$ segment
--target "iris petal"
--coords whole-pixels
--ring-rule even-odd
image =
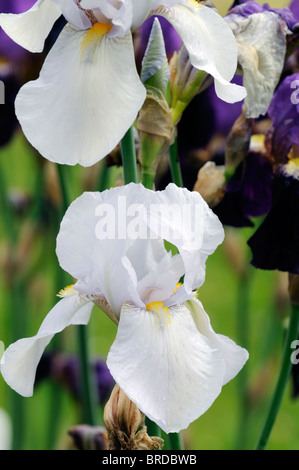
[[[23,86],[16,100],[16,113],[26,137],[40,153],[51,161],[63,164],[88,166],[92,165],[112,151],[134,121],[145,98],[145,89],[140,80],[136,70],[131,33],[122,38],[109,39],[97,25],[88,31],[78,31],[67,25],[62,32],[46,59],[39,78]]]

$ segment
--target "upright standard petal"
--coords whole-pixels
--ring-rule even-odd
[[[146,93],[137,73],[131,34],[121,38],[108,38],[109,27],[103,29],[104,25],[96,24],[87,31],[76,31],[69,24],[65,27],[46,59],[39,78],[35,81],[27,83],[20,91],[16,101],[16,113],[26,137],[37,150],[46,158],[57,163],[73,165],[79,163],[83,166],[91,166],[110,152],[120,141],[135,119],[144,101]]]
[[[236,72],[237,64],[237,47],[235,39],[232,32],[221,16],[212,9],[196,2],[190,1],[185,4],[179,4],[169,8],[161,6],[154,10],[153,14],[164,16],[174,27],[180,36],[189,54],[191,63],[195,68],[205,71],[214,77],[215,81],[215,90],[219,98],[230,103],[232,103],[243,100],[247,94],[245,88],[230,82]]]
[[[70,325],[87,324],[94,304],[89,299],[78,294],[74,294],[59,301],[47,315],[40,328],[35,336],[21,339],[12,344],[6,349],[2,358],[1,372],[4,379],[10,387],[20,394],[27,397],[33,394],[34,381],[37,367],[44,350],[55,334],[61,331]]]
[[[103,295],[115,315],[118,317],[122,306],[127,300],[141,306],[137,289],[137,276],[127,255],[130,247],[135,241],[128,236],[127,213],[128,208],[134,206],[137,201],[145,204],[149,192],[141,185],[130,184],[123,187],[115,188],[99,193],[84,193],[70,205],[63,219],[57,239],[57,254],[61,267],[78,280],[76,287],[82,293]]]
[[[161,237],[177,247],[183,260],[185,271],[184,283],[176,292],[171,300],[171,304],[180,303],[190,296],[193,290],[201,286],[204,281],[205,275],[205,265],[207,257],[215,251],[217,246],[221,244],[224,238],[224,230],[218,218],[211,210],[198,192],[191,192],[183,188],[179,188],[171,182],[164,191],[157,191],[155,194],[155,205],[152,206],[149,221],[151,229]]]
[[[221,355],[211,342],[198,331],[188,309],[183,306],[167,308],[160,302],[154,302],[145,310],[126,304],[122,309],[116,337],[108,355],[107,364],[115,380],[130,399],[151,419],[155,422],[166,432],[178,432],[186,427],[208,409],[221,391],[225,369]]]
[[[45,40],[50,32],[55,22],[61,15],[61,9],[51,0],[38,0],[32,8],[26,12],[19,14],[0,14],[0,25],[6,33],[13,41],[31,52],[40,52],[43,50]]]
[[[79,7],[78,2],[71,0],[51,0],[59,6],[63,15],[68,22],[73,26],[80,30],[89,29],[92,25],[92,24],[86,13],[83,9]]]

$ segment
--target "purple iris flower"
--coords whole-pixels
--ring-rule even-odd
[[[286,77],[280,85],[274,95],[268,111],[268,113],[272,120],[272,125],[267,134],[267,144],[274,158],[277,163],[286,163],[292,145],[299,145],[299,72]]]
[[[295,26],[298,22],[298,7],[292,6],[292,8],[287,7],[275,9],[270,7],[270,5],[266,3],[262,5],[252,0],[242,0],[244,1],[235,2],[233,6],[229,12],[229,14],[236,14],[245,17],[249,16],[256,13],[260,13],[266,11],[271,11],[277,13],[286,23],[289,29],[292,31],[295,29]],[[299,4],[297,0],[293,2]]]
[[[267,147],[279,166],[272,183],[272,206],[267,216],[258,229],[248,242],[252,252],[252,264],[259,269],[279,270],[299,274],[299,159],[295,157],[299,142],[299,73],[286,77],[280,85],[273,98],[269,110],[269,115],[272,119],[272,126],[267,136]]]

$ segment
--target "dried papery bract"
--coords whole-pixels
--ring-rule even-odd
[[[234,172],[239,164],[243,161],[248,152],[250,146],[252,127],[252,120],[245,117],[245,115],[241,114],[234,124],[228,137],[226,146],[225,159],[225,168],[227,176],[231,176]]]
[[[294,305],[299,306],[299,275],[290,273],[289,276],[289,294],[291,302]]]
[[[207,162],[198,172],[197,180],[194,186],[193,190],[199,192],[210,207],[214,207],[221,202],[225,194],[225,190],[226,182],[224,174],[224,166],[216,166],[214,162]]]
[[[152,437],[147,434],[147,428],[144,424],[145,417],[138,408],[123,392],[118,385],[115,385],[110,398],[107,403],[104,410],[104,420],[108,434],[108,450],[158,450],[162,449],[164,443],[163,439],[156,437]]]

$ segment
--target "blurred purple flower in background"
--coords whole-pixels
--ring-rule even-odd
[[[52,353],[50,352],[43,355],[37,369],[36,380],[36,384],[40,383],[44,380],[51,380],[63,387],[77,400],[81,400],[80,373],[80,361],[76,356],[59,353]],[[99,404],[105,403],[109,396],[115,383],[105,362],[100,359],[94,359],[92,362],[93,378],[95,385],[95,390],[97,394],[97,400]]]

